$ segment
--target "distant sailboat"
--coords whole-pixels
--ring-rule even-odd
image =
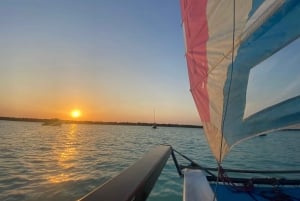
[[[157,126],[155,118],[155,108],[154,111],[154,122],[152,126],[153,129],[156,129],[157,127]]]
[[[152,126],[153,129],[156,129],[157,127],[156,123],[155,122]]]
[[[62,124],[62,123],[59,119],[53,118],[55,119],[50,119],[43,122],[42,125],[45,126],[61,126]]]

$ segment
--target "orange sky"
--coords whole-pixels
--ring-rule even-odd
[[[2,16],[1,23],[0,42],[2,47],[0,53],[0,116],[21,117],[70,119],[70,111],[75,108],[81,109],[82,115],[79,120],[135,122],[153,122],[153,109],[156,109],[156,119],[158,123],[176,123],[199,124],[200,121],[189,90],[189,84],[184,53],[184,45],[182,31],[179,4],[172,2],[150,2],[119,3],[100,1],[90,4],[83,1],[55,3],[51,1],[43,2],[38,1],[33,3],[5,4],[0,9]]]

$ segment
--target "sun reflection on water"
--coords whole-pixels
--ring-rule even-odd
[[[77,154],[78,156],[78,151],[76,147],[77,143],[77,137],[78,129],[76,124],[71,124],[68,131],[66,134],[60,133],[62,134],[58,135],[56,147],[53,149],[55,158],[53,160],[57,161],[57,165],[59,169],[55,174],[48,177],[48,181],[52,183],[60,183],[72,180],[71,174],[70,173],[70,169],[75,166],[75,161]]]

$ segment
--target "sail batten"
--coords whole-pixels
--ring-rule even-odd
[[[297,103],[298,97],[278,104],[245,118],[246,100],[248,82],[251,69],[280,50],[300,36],[300,1],[295,0],[283,1],[268,0],[264,1],[239,1],[225,0],[221,1],[213,0],[181,0],[181,7],[186,48],[186,57],[190,81],[191,91],[210,146],[217,160],[221,161],[232,146],[241,141],[264,132],[276,130],[300,123],[300,107]],[[233,31],[235,35],[233,42]],[[233,20],[233,13],[236,18]],[[292,107],[293,111],[288,110]]]

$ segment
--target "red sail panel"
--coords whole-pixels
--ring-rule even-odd
[[[206,43],[209,37],[208,32],[208,26],[207,22],[206,13],[207,0],[201,1],[193,1],[193,4],[191,4],[191,0],[181,1],[181,10],[183,18],[183,24],[185,32],[186,46],[186,56],[189,74],[191,91],[193,95],[195,103],[199,111],[202,122],[210,121],[209,102],[207,87],[208,69],[207,54],[206,47]],[[200,90],[196,90],[196,86],[200,85]],[[192,7],[190,5],[194,5]]]

